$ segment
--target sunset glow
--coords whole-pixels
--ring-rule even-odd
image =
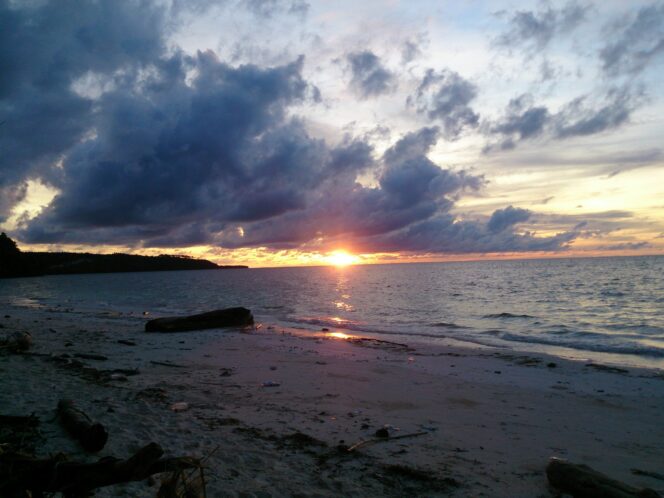
[[[345,340],[352,338],[354,336],[341,332],[332,332],[330,333],[325,335],[328,337]]]
[[[351,254],[344,250],[338,250],[333,252],[327,256],[326,261],[331,265],[339,267],[344,267],[350,265],[355,264],[359,261],[358,257]]]

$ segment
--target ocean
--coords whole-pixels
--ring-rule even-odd
[[[72,275],[0,280],[0,305],[3,311],[16,307],[38,311],[79,313],[82,321],[100,318],[135,322],[139,331],[147,317],[200,312],[223,307],[244,306],[252,310],[258,323],[301,329],[303,334],[319,333],[321,329],[416,345],[425,349],[427,344],[465,344],[479,348],[487,346],[644,367],[664,368],[664,256],[567,259],[490,261],[322,267]]]

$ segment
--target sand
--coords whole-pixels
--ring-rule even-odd
[[[549,457],[556,456],[585,464],[635,486],[664,491],[664,480],[633,473],[632,469],[661,473],[664,466],[664,376],[658,371],[629,368],[625,371],[593,367],[588,363],[498,349],[409,344],[410,348],[371,341],[350,341],[340,337],[268,326],[249,331],[216,330],[170,334],[145,334],[140,320],[51,310],[2,310],[0,336],[16,330],[29,330],[34,338],[33,352],[55,355],[94,354],[106,356],[107,360],[78,359],[100,370],[138,369],[139,374],[99,383],[89,376],[41,356],[0,355],[0,414],[38,415],[45,440],[39,454],[69,453],[71,457],[91,461],[106,455],[124,457],[151,441],[159,443],[169,455],[206,457],[208,496],[376,496],[541,497],[558,496],[546,483],[545,468]],[[64,433],[53,416],[59,398],[73,398],[81,408],[106,425],[110,434],[108,444],[96,458],[85,454]],[[155,496],[159,481],[114,486],[99,491],[97,496]],[[351,453],[339,450],[371,438],[382,427],[392,436],[425,433],[366,445]],[[135,345],[118,344],[118,340],[133,341]]]

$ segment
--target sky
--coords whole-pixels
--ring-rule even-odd
[[[223,263],[269,266],[324,264],[343,251],[363,263],[646,254],[664,253],[664,1],[437,1],[174,0],[146,1],[0,0],[0,226],[26,250],[51,250],[187,254]]]

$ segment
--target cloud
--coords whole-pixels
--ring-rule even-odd
[[[418,58],[422,56],[422,51],[418,42],[411,39],[408,39],[403,43],[401,51],[401,60],[403,64],[407,64]]]
[[[614,76],[621,74],[638,74],[648,67],[652,62],[664,55],[664,3],[654,3],[647,6],[642,7],[633,15],[626,15],[613,24],[608,33],[607,39],[611,40],[599,51],[603,70],[608,74]]]
[[[589,103],[590,98],[586,95],[570,101],[554,118],[555,124],[555,137],[560,138],[566,138],[574,136],[586,136],[617,128],[628,121],[632,112],[643,102],[643,93],[635,92],[629,87],[621,87],[608,90],[603,102],[598,105],[594,103]]]
[[[634,250],[652,247],[650,243],[646,241],[639,242],[629,242],[614,244],[600,246],[595,249],[599,250],[617,251],[624,250]]]
[[[476,87],[453,71],[428,72],[413,98],[419,112],[441,124],[403,134],[379,156],[367,136],[349,134],[334,142],[312,136],[297,110],[316,101],[316,89],[304,78],[304,57],[271,66],[252,64],[232,66],[210,50],[186,53],[165,41],[171,21],[157,3],[100,1],[95,3],[61,2],[18,7],[0,2],[0,23],[13,29],[1,30],[0,61],[4,70],[0,91],[3,154],[0,160],[0,190],[4,195],[0,211],[5,213],[23,196],[26,179],[40,179],[60,192],[34,219],[21,219],[20,239],[25,242],[50,243],[120,244],[141,247],[211,245],[226,248],[257,247],[323,250],[341,242],[358,250],[386,251],[475,252],[562,250],[579,234],[570,230],[551,237],[514,230],[531,212],[512,207],[496,211],[490,219],[461,219],[453,212],[459,197],[479,191],[486,184],[483,177],[471,171],[437,164],[429,156],[440,137],[452,139],[478,124],[479,117],[470,106],[476,95]],[[384,93],[394,78],[372,52],[362,52],[357,71],[364,97]]]
[[[550,43],[554,36],[571,32],[584,21],[590,7],[570,0],[566,5],[559,9],[549,7],[538,11],[523,10],[515,12],[509,19],[508,29],[494,41],[498,46],[508,48],[517,48],[522,47],[528,50],[542,50]]]
[[[487,228],[492,232],[496,233],[501,232],[509,228],[518,223],[527,221],[530,219],[532,212],[528,210],[520,208],[515,208],[510,205],[508,207],[494,211],[487,224]]]
[[[634,111],[643,105],[646,99],[642,89],[635,90],[629,86],[611,88],[603,95],[584,95],[573,99],[562,106],[557,112],[552,112],[546,105],[535,105],[531,94],[524,94],[510,101],[503,116],[497,120],[484,123],[483,128],[486,135],[498,138],[498,141],[487,144],[484,149],[485,154],[497,149],[504,150],[514,149],[520,142],[541,137],[558,140],[597,134],[617,129],[629,121]]]
[[[48,212],[34,221],[25,234],[33,240],[50,230],[71,233],[70,237],[85,237],[85,230],[106,227],[148,226],[154,229],[205,219],[215,214],[216,221],[250,221],[276,215],[300,206],[302,202],[300,190],[315,185],[331,152],[319,141],[309,138],[298,120],[285,118],[285,107],[306,97],[307,85],[301,77],[302,59],[281,67],[264,68],[248,65],[232,68],[218,61],[213,53],[205,52],[193,59],[176,55],[177,64],[163,64],[164,68],[181,67],[179,72],[159,71],[139,92],[120,89],[102,96],[98,104],[100,118],[96,125],[96,136],[71,148],[62,165],[61,193],[56,197]],[[185,66],[196,70],[197,76],[189,87],[185,83]],[[354,152],[366,155],[364,148]],[[345,150],[332,151],[338,155]]]
[[[539,237],[531,233],[517,234],[510,230],[495,232],[491,231],[487,226],[479,222],[469,221],[458,221],[452,215],[440,215],[425,221],[415,224],[402,231],[374,240],[370,240],[366,248],[374,250],[378,248],[385,251],[405,251],[435,253],[484,253],[546,251],[560,251],[566,249],[569,243],[579,236],[573,231],[559,233],[553,236]]]
[[[501,149],[506,150],[514,148],[516,143],[520,141],[540,136],[544,131],[551,119],[550,113],[547,107],[543,106],[534,106],[532,96],[528,94],[524,94],[511,100],[508,105],[504,117],[500,120],[490,125],[489,133],[504,137],[499,145]]]
[[[310,8],[310,4],[303,0],[242,0],[245,6],[253,13],[261,17],[270,18],[276,15],[285,13],[298,15],[303,17],[307,15]]]
[[[74,91],[73,84],[87,75],[94,75],[97,79],[111,82],[138,71],[159,56],[164,48],[163,11],[148,2],[116,2],[115,1],[83,2],[68,1],[20,5],[14,2],[0,1],[0,118],[5,123],[0,129],[0,188],[18,188],[29,178],[35,176],[50,177],[57,173],[51,167],[64,151],[75,145],[92,126],[95,111],[92,100]]]
[[[437,140],[439,132],[436,128],[424,128],[405,135],[384,153],[381,159],[383,171],[376,187],[364,187],[350,180],[344,184],[329,184],[311,194],[309,207],[250,225],[243,225],[242,234],[235,228],[225,230],[219,243],[225,247],[266,246],[281,249],[300,247],[321,250],[333,249],[338,242],[358,252],[420,251],[432,253],[459,253],[480,252],[562,250],[578,235],[572,231],[549,237],[539,237],[532,233],[516,234],[512,229],[515,224],[526,219],[527,211],[511,207],[495,213],[492,221],[460,221],[450,212],[454,205],[454,199],[465,191],[477,191],[484,185],[484,179],[464,171],[455,171],[441,168],[429,160],[426,155]]]
[[[396,84],[396,79],[395,75],[384,67],[379,57],[369,50],[364,51],[349,53],[346,57],[351,74],[351,85],[360,97],[365,98],[374,97],[392,91]]]
[[[10,214],[13,207],[26,197],[27,189],[27,183],[20,183],[22,184],[0,187],[0,222],[4,222]]]
[[[632,211],[618,210],[609,210],[605,211],[574,214],[537,213],[536,226],[540,229],[547,232],[563,230],[568,230],[577,234],[578,238],[603,238],[619,230],[631,229],[638,228],[643,226],[642,222]]]
[[[417,89],[415,94],[409,97],[407,103],[416,107],[417,112],[425,115],[430,121],[437,121],[442,124],[444,137],[451,141],[457,139],[466,128],[475,128],[479,122],[479,115],[468,105],[477,97],[477,89],[475,85],[461,77],[458,73],[447,69],[437,72],[430,68],[425,74]]]
[[[611,159],[612,166],[606,167],[604,171],[609,179],[610,178],[624,172],[661,163],[664,157],[664,152],[659,148],[652,148],[639,151],[614,155]]]

